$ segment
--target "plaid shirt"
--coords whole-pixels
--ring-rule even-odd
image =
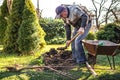
[[[72,39],[71,38],[71,26],[69,25],[71,25],[76,28],[80,28],[81,27],[85,28],[86,25],[88,20],[89,20],[89,17],[88,16],[79,6],[75,5],[70,5],[65,7],[68,9],[68,17],[62,20],[65,22],[65,27],[67,39],[68,40]]]

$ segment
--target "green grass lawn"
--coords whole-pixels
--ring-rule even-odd
[[[26,66],[33,65],[33,64],[36,65],[40,65],[43,63],[39,60],[36,59],[43,53],[47,51],[49,51],[50,48],[55,48],[60,47],[65,45],[47,45],[45,49],[44,50],[39,52],[34,55],[28,56],[23,56],[11,55],[5,54],[1,52],[0,53],[0,80],[71,80],[70,78],[62,76],[62,75],[57,74],[54,72],[49,70],[45,71],[42,71],[27,69],[20,72],[12,72],[8,71],[4,68],[2,67],[8,66],[12,66],[16,64],[21,65],[24,67]],[[115,55],[116,70],[111,70],[106,56],[97,56],[97,64],[95,66],[95,70],[98,75],[98,76],[94,78],[94,76],[84,67],[79,69],[75,68],[71,70],[67,71],[63,71],[67,73],[71,76],[77,79],[78,80],[120,80],[120,55],[119,53],[116,57]],[[2,46],[0,46],[0,50],[2,50]]]

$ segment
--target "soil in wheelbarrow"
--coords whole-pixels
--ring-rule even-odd
[[[43,61],[46,67],[47,66],[58,66],[53,68],[59,70],[67,70],[71,69],[75,66],[75,62],[73,61],[72,60],[72,51],[68,50],[56,50],[55,48],[51,48],[49,51],[44,53],[43,57]]]

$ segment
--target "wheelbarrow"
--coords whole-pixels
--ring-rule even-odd
[[[117,55],[116,51],[120,46],[120,44],[117,44],[107,40],[96,40],[98,41],[92,40],[85,40],[81,41],[83,42],[85,48],[88,52],[88,61],[91,56],[92,58],[92,62],[93,60],[92,64],[93,68],[96,63],[97,54],[98,55],[106,55],[108,59],[111,69],[115,69],[115,65],[114,56]],[[109,56],[112,56],[113,67],[110,61]]]

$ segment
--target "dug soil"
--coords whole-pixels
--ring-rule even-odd
[[[49,51],[44,53],[43,58],[45,59],[43,59],[45,66],[54,66],[55,69],[60,70],[64,70],[65,68],[65,70],[73,68],[76,64],[75,63],[72,59],[72,51],[68,50],[56,50],[55,48],[51,48]]]

